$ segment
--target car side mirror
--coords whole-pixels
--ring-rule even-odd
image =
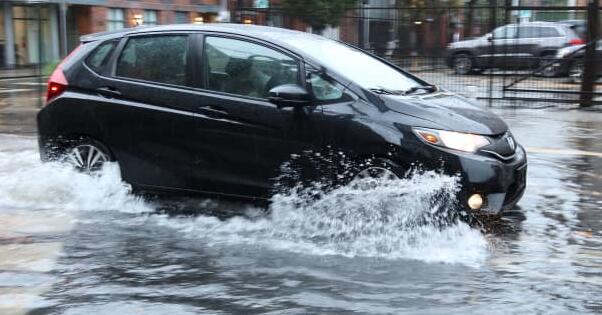
[[[486,40],[491,42],[492,40],[493,42],[493,37],[492,33],[489,33],[485,35]]]
[[[272,88],[269,92],[268,100],[279,108],[290,107],[297,107],[306,106],[311,104],[311,97],[308,91],[304,88],[298,85],[294,84],[284,84]]]

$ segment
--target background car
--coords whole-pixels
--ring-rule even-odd
[[[555,57],[557,60],[551,66],[551,71],[555,71],[555,75],[569,75],[573,81],[578,81],[582,78],[584,63],[584,58],[586,45],[578,45],[563,48],[558,51]],[[596,42],[595,56],[595,60],[599,65],[602,60],[602,39]],[[597,69],[598,76],[602,76],[602,64]]]
[[[579,36],[583,39],[585,40],[586,39],[587,27],[587,22],[584,20],[562,20],[557,22],[557,23],[564,24],[568,26]]]
[[[556,54],[558,49],[574,45],[584,44],[583,39],[566,24],[547,22],[527,22],[529,23],[512,24],[499,27],[492,32],[480,37],[473,39],[450,43],[446,51],[446,63],[458,74],[467,74],[481,71],[490,68],[519,69],[532,69],[549,62]],[[554,73],[541,73],[545,76],[550,76]]]

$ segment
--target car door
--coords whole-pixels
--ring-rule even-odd
[[[546,40],[550,42],[550,38],[543,37],[546,29],[556,30],[550,27],[528,26],[521,26],[518,30],[518,40],[517,42],[519,59],[518,60],[517,66],[522,68],[525,67],[534,67],[540,64],[540,54],[543,50],[541,48],[546,46]]]
[[[195,99],[192,89],[193,75],[191,66],[194,47],[190,35],[181,33],[131,35],[122,41],[119,54],[115,56],[114,65],[110,75],[97,82],[97,92],[113,110],[105,111],[110,117],[105,120],[112,122],[105,129],[112,143],[120,143],[115,149],[124,180],[138,186],[161,189],[188,189],[202,190],[192,171],[194,158],[191,149],[191,133],[194,129]]]
[[[295,84],[305,87],[304,65],[300,57],[281,48],[262,41],[240,37],[208,35],[202,39],[203,62],[202,89],[199,93],[199,111],[197,132],[198,160],[202,165],[204,172],[203,177],[213,191],[246,196],[267,196],[282,165],[294,154],[302,154],[323,149],[328,138],[328,133],[320,129],[326,124],[319,103],[297,108],[279,108],[268,100],[269,89],[286,84]]]
[[[211,34],[203,36],[198,39],[201,52],[200,77],[199,89],[196,93],[195,109],[197,113],[195,127],[195,165],[199,176],[205,184],[207,191],[233,195],[248,196],[264,195],[269,187],[261,180],[263,172],[260,168],[262,156],[257,149],[257,139],[272,133],[273,126],[269,119],[280,119],[280,117],[266,117],[259,108],[266,107],[276,107],[266,99],[269,86],[285,82],[297,83],[299,79],[299,62],[297,58],[265,43],[239,36]]]
[[[493,67],[502,68],[511,68],[516,67],[517,63],[520,62],[520,57],[518,54],[519,47],[517,45],[518,38],[517,37],[517,27],[513,25],[507,25],[509,26],[504,26],[497,29],[493,32],[492,42],[492,57],[490,63],[492,63]]]
[[[325,115],[326,107],[348,106],[356,100],[344,86],[322,71],[313,70],[310,66],[306,66],[306,82],[299,83],[305,86],[312,96],[312,103],[308,106],[292,108],[279,108],[270,103],[261,104],[258,108],[259,114],[266,119],[269,128],[256,138],[258,159],[258,169],[261,170],[260,179],[266,186],[270,186],[281,183],[277,180],[283,177],[283,184],[290,184],[289,180],[296,180],[302,179],[319,180],[323,177],[332,179],[333,172],[341,171],[336,169],[345,158],[346,150],[342,148],[345,139],[349,139],[346,128],[340,128],[348,121],[335,115]]]

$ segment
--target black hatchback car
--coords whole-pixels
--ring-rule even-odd
[[[466,209],[479,209],[495,213],[514,206],[522,196],[525,186],[526,154],[499,117],[461,97],[429,84],[384,60],[342,43],[311,34],[269,27],[219,24],[164,26],[129,29],[83,37],[81,45],[59,65],[49,80],[47,102],[38,115],[40,153],[43,160],[64,157],[82,170],[95,170],[108,161],[116,161],[120,167],[123,180],[142,190],[195,193],[208,193],[255,198],[267,198],[283,164],[298,156],[336,152],[352,163],[339,163],[332,159],[321,159],[338,179],[380,175],[403,177],[414,165],[460,175],[462,187],[459,199]],[[307,176],[322,175],[306,171]]]

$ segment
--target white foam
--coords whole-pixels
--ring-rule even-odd
[[[159,224],[178,229],[190,237],[202,239],[213,245],[252,244],[275,250],[281,250],[314,255],[337,255],[349,257],[375,257],[389,259],[414,259],[429,262],[458,263],[471,266],[479,266],[488,256],[488,242],[480,232],[457,220],[450,222],[445,212],[454,211],[453,200],[458,187],[456,178],[429,172],[415,175],[408,180],[379,181],[376,186],[366,190],[350,185],[325,193],[318,199],[310,198],[311,191],[294,192],[277,195],[272,200],[269,215],[258,218],[237,217],[222,221],[214,217],[200,216],[193,219],[183,218],[157,217]]]
[[[71,168],[57,163],[41,163],[34,138],[26,137],[18,137],[2,135],[0,139],[1,146],[0,151],[0,209],[31,209],[90,210],[138,212],[152,210],[139,198],[131,195],[129,187],[121,181],[119,167],[115,164],[109,164],[96,176],[90,176],[77,172]]]
[[[290,190],[273,197],[268,216],[238,217],[222,220],[212,216],[202,215],[193,218],[154,215],[153,219],[158,224],[179,230],[189,237],[201,239],[209,246],[225,246],[235,244],[253,244],[269,249],[315,255],[334,255],[350,257],[375,257],[387,259],[413,259],[430,262],[459,263],[474,266],[480,265],[488,256],[488,243],[482,234],[461,222],[442,224],[450,219],[444,215],[453,212],[454,197],[458,189],[457,178],[426,171],[406,180],[378,181],[369,189],[354,184],[325,193],[318,189]],[[50,209],[74,211],[121,211],[134,213],[153,211],[153,207],[142,199],[130,194],[129,186],[121,181],[118,165],[109,165],[97,176],[88,176],[56,163],[40,163],[35,138],[0,135],[0,209]]]

